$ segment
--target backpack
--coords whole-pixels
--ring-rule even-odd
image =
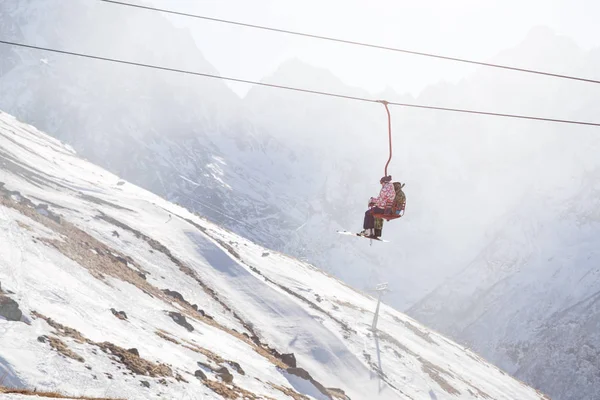
[[[393,208],[397,210],[404,210],[404,208],[406,201],[406,196],[402,189],[405,185],[406,184],[402,184],[399,182],[394,182],[393,184],[396,194],[393,204]]]

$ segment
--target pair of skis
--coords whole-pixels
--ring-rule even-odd
[[[373,238],[366,236],[360,235],[362,234],[346,231],[337,231],[337,233],[345,235],[354,236],[366,239],[372,240],[376,240],[381,242],[385,242],[387,243],[389,241],[379,238]]]

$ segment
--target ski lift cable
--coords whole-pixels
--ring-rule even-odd
[[[600,80],[593,79],[538,70],[517,67],[456,57],[418,51],[344,39],[289,30],[229,20],[182,12],[177,11],[114,0],[97,0],[99,1],[115,5],[130,7],[192,18],[225,24],[240,26],[248,28],[256,29],[321,40],[363,47],[408,54],[425,57],[433,58],[462,63],[472,64],[481,66],[547,76],[557,78],[585,82],[589,83],[600,84]]]
[[[106,57],[52,48],[32,45],[5,40],[0,40],[0,44],[50,52],[60,54],[135,66],[153,69],[223,80],[260,86],[319,95],[350,100],[372,103],[381,103],[381,100],[377,100],[361,97],[295,87],[267,83],[237,78],[222,76],[206,73],[180,69],[144,63]],[[559,123],[600,127],[600,123],[594,122],[540,117],[516,114],[501,113],[484,111],[426,105],[424,104],[406,103],[387,101],[387,105],[392,106],[462,113],[511,118]]]

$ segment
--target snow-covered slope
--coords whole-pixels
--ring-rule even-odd
[[[87,395],[129,398],[199,398],[345,399],[540,399],[544,396],[502,372],[479,357],[384,304],[376,336],[369,330],[375,299],[349,287],[314,267],[257,245],[125,181],[77,157],[69,147],[4,113],[0,114],[0,255],[1,298],[16,301],[22,314],[0,322],[0,362],[4,384]]]

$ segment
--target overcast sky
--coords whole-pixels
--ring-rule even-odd
[[[600,3],[596,0],[305,0],[146,0],[154,5],[174,10],[251,23],[421,51],[474,59],[487,60],[502,50],[520,43],[532,28],[539,26],[550,27],[559,34],[569,36],[585,49],[600,47],[600,24],[596,21],[600,15]],[[246,79],[259,80],[274,71],[284,60],[295,57],[314,65],[327,68],[348,84],[362,87],[374,93],[384,90],[388,86],[400,93],[418,94],[425,86],[443,80],[454,82],[472,71],[473,67],[462,64],[284,35],[182,17],[169,17],[179,26],[187,26],[191,29],[202,52],[222,75]],[[248,85],[230,84],[241,96],[249,89]],[[538,69],[552,70],[552,66],[542,65]],[[147,3],[140,0],[128,0],[133,3]]]

